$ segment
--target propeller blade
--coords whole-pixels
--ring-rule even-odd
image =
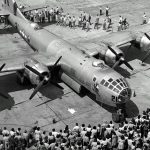
[[[108,48],[112,51],[110,52],[114,53],[117,57],[118,55],[111,46],[108,46]]]
[[[38,72],[38,71],[31,67],[27,65],[24,66],[27,68],[37,75],[41,77],[43,77],[43,75]]]
[[[36,94],[42,86],[44,83],[45,79],[43,79],[34,90],[29,99],[31,100]]]
[[[57,65],[62,57],[63,56],[60,56],[53,66],[51,70],[52,73],[53,70]]]
[[[116,60],[116,62],[113,66],[112,68],[114,69],[117,65],[118,66],[121,60],[120,58],[117,62]]]
[[[123,62],[129,69],[134,70],[132,66],[125,60]]]
[[[143,34],[150,40],[150,36],[146,33]]]
[[[142,63],[146,61],[146,59],[149,57],[150,53],[150,49],[142,60]]]
[[[5,63],[0,67],[0,71],[2,71],[2,70],[6,64]]]

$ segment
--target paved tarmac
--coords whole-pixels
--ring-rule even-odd
[[[17,82],[15,73],[10,74],[1,74],[0,79],[0,91],[10,97],[7,99],[0,96],[0,126],[2,127],[6,126],[10,128],[12,127],[30,128],[36,124],[42,127],[43,130],[49,130],[54,127],[57,129],[61,129],[67,124],[71,127],[73,127],[77,121],[79,124],[83,123],[87,124],[96,125],[105,121],[111,120],[111,110],[109,107],[102,105],[102,106],[94,101],[94,99],[88,92],[86,96],[81,97],[71,89],[63,83],[60,84],[62,89],[55,86],[49,83],[48,85],[42,88],[34,98],[30,101],[28,100],[30,96],[33,91],[33,86],[29,84],[25,86],[19,85]],[[150,2],[146,0],[134,0],[130,1],[124,0],[108,0],[107,2],[104,0],[94,0],[96,1],[88,0],[61,0],[57,1],[53,0],[46,1],[38,0],[35,5],[51,4],[53,6],[62,5],[65,11],[77,15],[81,13],[81,11],[86,11],[86,13],[90,12],[94,18],[100,5],[104,8],[108,5],[112,9],[110,9],[112,18],[114,23],[114,31],[116,30],[117,24],[118,16],[122,14],[128,17],[131,26],[133,29],[135,25],[141,25],[141,17],[144,11],[149,14],[148,10],[150,6]],[[134,92],[135,89],[136,97],[132,97],[130,102],[127,104],[126,108],[128,115],[128,119],[136,116],[148,107],[150,106],[150,64],[150,59],[148,59],[146,66],[141,66],[140,61],[143,57],[145,53],[141,53],[140,51],[135,48],[131,48],[129,53],[127,53],[127,58],[129,59],[129,63],[136,69],[133,73],[124,66],[117,71],[127,77],[127,78]],[[0,26],[0,59],[14,57],[18,57],[22,55],[32,54],[33,52],[29,46],[20,38],[18,34],[14,33],[14,30],[10,28],[10,29],[3,30],[3,25]],[[103,31],[101,28],[98,30],[91,29],[90,32],[86,32],[79,29],[75,29],[75,30],[54,25],[49,25],[44,27],[52,32],[73,43],[77,43],[80,39],[84,40],[91,40],[91,42],[93,38],[98,38],[103,35],[109,34],[110,32]],[[27,3],[24,5],[34,5],[35,1],[31,0],[18,0],[18,2],[22,2]],[[55,117],[56,122],[54,125],[52,121]],[[127,49],[127,44],[122,49]],[[131,73],[130,78],[127,74]]]

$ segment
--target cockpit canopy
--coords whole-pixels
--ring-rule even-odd
[[[31,24],[30,24],[33,29],[34,27],[34,30],[40,30],[42,27],[37,24],[38,23],[31,22]]]
[[[130,98],[131,94],[131,89],[129,89],[128,83],[124,80],[120,78],[121,79],[112,80],[114,79],[110,78],[107,80],[103,79],[100,83],[102,85],[108,88],[118,94],[119,94],[124,97],[129,96]]]
[[[103,61],[97,61],[99,60],[95,61],[91,64],[93,65],[91,66],[98,67],[101,69],[107,69],[108,67],[108,65],[107,67]]]

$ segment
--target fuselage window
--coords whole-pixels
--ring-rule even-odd
[[[107,82],[105,82],[104,86],[107,87],[108,87],[109,83]]]
[[[105,81],[104,78],[101,82],[102,86],[105,82]]]
[[[112,84],[111,86],[110,84],[109,89],[111,89],[112,91],[113,87]]]
[[[112,83],[114,86],[118,83],[114,81]]]

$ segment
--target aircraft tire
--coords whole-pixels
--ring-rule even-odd
[[[27,83],[27,79],[25,77],[21,79],[21,78],[17,76],[17,83],[20,85],[26,85]]]
[[[120,115],[117,113],[112,113],[112,119],[115,123],[119,123],[120,121]]]

